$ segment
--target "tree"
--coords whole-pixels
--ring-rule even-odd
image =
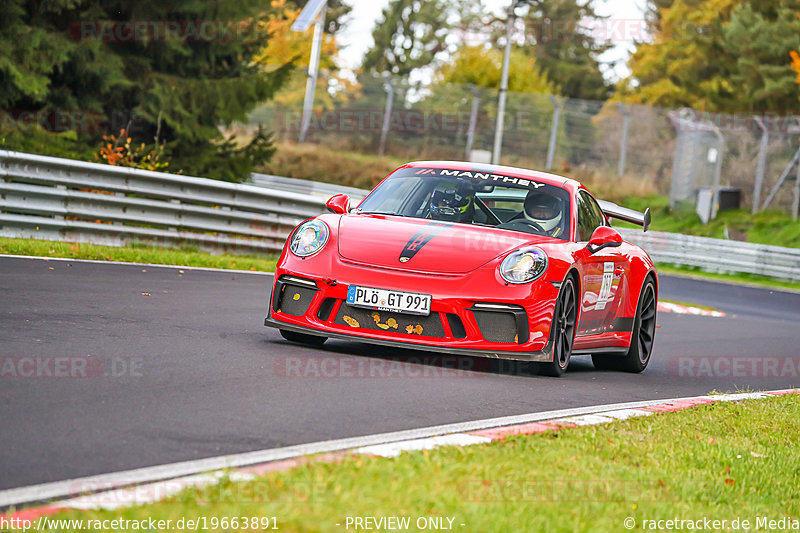
[[[438,54],[444,51],[447,46],[446,42],[451,25],[448,21],[450,9],[446,0],[391,0],[388,6],[382,10],[382,18],[378,21],[372,34],[374,44],[364,57],[362,64],[362,70],[369,74],[386,74],[406,80],[414,69],[431,65]]]
[[[503,51],[495,48],[489,48],[481,46],[465,46],[461,47],[449,62],[442,66],[437,76],[438,83],[451,84],[469,84],[481,87],[499,89],[502,71]],[[520,48],[514,48],[511,53],[509,67],[508,90],[512,92],[543,93],[552,93],[557,91],[557,86],[550,81],[542,72],[535,58],[525,54]]]
[[[26,0],[8,0],[0,4],[0,109],[9,109],[19,105],[27,106],[29,102],[42,101],[48,93],[51,75],[55,69],[66,61],[76,44],[68,39],[66,34],[46,31],[47,29],[36,24],[26,12]],[[53,2],[52,9],[66,8],[67,2]]]
[[[274,97],[276,103],[295,109],[301,107],[305,94],[306,82],[312,44],[313,27],[302,33],[291,30],[291,25],[300,13],[301,9],[283,0],[273,0],[272,9],[266,20],[261,25],[270,37],[266,45],[255,55],[254,60],[265,72],[272,72],[288,62],[294,61],[299,68],[295,69],[289,80]],[[329,0],[328,21],[321,48],[317,97],[314,102],[326,109],[334,106],[333,96],[325,89],[331,86],[339,88],[339,93],[358,90],[350,81],[338,75],[339,68],[335,61],[339,48],[334,34],[341,26],[340,19],[351,9],[337,0]],[[331,19],[332,13],[337,14],[337,18]]]
[[[244,119],[255,104],[270,98],[286,79],[292,68],[291,61],[265,74],[250,59],[265,44],[266,36],[258,31],[258,18],[265,14],[262,0],[196,2],[192,0],[142,0],[134,3],[117,0],[11,0],[3,5],[0,39],[5,45],[0,52],[0,102],[11,108],[100,111],[105,119],[104,128],[115,133],[131,124],[131,135],[149,141],[159,132],[175,169],[183,169],[186,173],[231,180],[245,179],[253,165],[269,156],[271,149],[268,136],[262,132],[247,146],[239,148],[233,139],[223,139],[218,126]]]
[[[800,53],[796,50],[791,50],[790,52],[791,62],[791,66],[792,70],[796,72],[797,76],[795,82],[800,86]],[[798,18],[800,18],[800,14],[798,14]]]
[[[487,148],[491,145],[497,110],[498,93],[502,72],[503,50],[495,47],[462,45],[447,63],[443,64],[434,77],[431,92],[420,105],[423,109],[437,113],[456,113],[460,119],[460,129],[456,132],[445,130],[435,139],[431,133],[425,143],[426,147],[437,141],[442,150],[449,145],[462,149],[466,140],[468,119],[471,115],[473,104],[478,103],[476,129],[478,133],[473,147]],[[559,92],[557,87],[543,74],[535,59],[519,47],[514,47],[511,52],[509,66],[508,91],[504,142],[508,153],[524,154],[524,158],[512,160],[515,164],[537,167],[543,166],[552,117],[552,105],[547,95]],[[463,157],[460,151],[452,157]],[[489,132],[488,137],[480,132]]]
[[[536,59],[538,65],[551,81],[560,87],[560,95],[573,98],[604,100],[610,96],[610,88],[601,71],[598,56],[610,48],[609,44],[600,42],[591,34],[591,30],[583,26],[584,21],[599,18],[594,9],[592,1],[566,0],[538,0],[533,3],[524,18],[526,30],[526,45],[524,49]]]
[[[328,35],[335,35],[343,26],[352,9],[353,8],[342,0],[328,0],[327,5],[325,31]],[[291,0],[291,3],[295,5],[299,12],[308,2],[308,0]]]
[[[778,0],[675,0],[661,7],[653,43],[639,44],[629,63],[632,73],[620,86],[622,100],[666,107],[691,107],[711,112],[743,112],[793,110],[798,108],[798,96],[793,82],[795,76],[789,63],[790,51],[800,49],[800,23],[795,9],[789,7],[790,2]]]

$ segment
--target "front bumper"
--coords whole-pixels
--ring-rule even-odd
[[[303,273],[280,266],[276,271],[274,285],[265,325],[295,332],[394,347],[424,350],[439,353],[539,362],[552,361],[550,330],[558,289],[552,283],[542,280],[524,286],[509,286],[497,282],[494,268],[483,269],[460,276],[439,276],[409,272],[393,272],[336,261],[336,267],[315,273],[311,261],[303,263]],[[433,294],[431,313],[427,318],[352,307],[345,303],[348,285],[359,285]],[[335,280],[323,274],[332,271],[339,274]]]
[[[414,342],[360,336],[355,334],[347,334],[338,332],[324,331],[308,327],[285,323],[274,319],[267,316],[264,321],[265,326],[301,333],[345,340],[355,341],[384,346],[433,352],[442,354],[472,356],[500,359],[535,362],[549,362],[553,359],[549,342],[546,350],[534,352],[488,351],[484,350],[431,345]]]

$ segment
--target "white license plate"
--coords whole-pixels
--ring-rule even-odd
[[[365,287],[357,286],[349,286],[347,296],[347,303],[353,306],[409,314],[428,316],[430,313],[431,295]]]

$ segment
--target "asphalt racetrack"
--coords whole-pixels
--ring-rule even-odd
[[[520,366],[478,358],[460,358],[332,340],[319,349],[286,343],[276,330],[262,326],[272,276],[243,273],[0,257],[0,490],[167,463],[296,444],[562,408],[740,390],[770,390],[798,386],[800,351],[800,294],[666,276],[660,278],[660,298],[711,306],[728,314],[721,318],[659,313],[653,361],[642,375],[594,370],[589,357],[575,357],[567,374],[561,379],[520,374]]]

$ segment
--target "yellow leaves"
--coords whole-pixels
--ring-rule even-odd
[[[341,318],[351,327],[355,327],[354,328],[360,327],[360,326],[359,322],[355,319],[349,316],[346,315]]]
[[[797,73],[796,83],[800,85],[800,55],[796,50],[790,51],[791,61],[791,66],[793,70]],[[800,15],[797,16],[800,17]]]
[[[406,327],[406,332],[409,334],[415,334],[422,335],[423,331],[423,327],[419,324],[415,325],[417,326],[412,326],[410,325]]]
[[[397,321],[393,318],[389,318],[385,323],[381,323],[381,318],[379,313],[373,311],[372,315],[371,315],[376,324],[380,329],[387,330],[391,328],[398,329],[398,325]]]
[[[482,87],[499,88],[502,70],[503,51],[495,49],[488,49],[481,46],[462,46],[457,52],[451,62],[443,66],[438,76],[441,82],[457,84],[472,84]],[[557,89],[540,70],[534,57],[526,55],[522,50],[513,50],[510,57],[509,78],[509,91],[516,92],[541,93],[557,93]]]
[[[269,35],[267,45],[258,52],[253,59],[255,63],[261,64],[271,70],[279,67],[298,57],[300,57],[299,66],[308,66],[310,57],[313,27],[302,33],[291,30],[291,25],[299,15],[300,9],[287,8],[285,0],[274,0],[272,4],[273,10],[266,21],[259,21],[259,30]],[[333,66],[333,58],[339,50],[334,38],[326,34],[323,40],[321,58],[323,68],[329,68]]]
[[[267,42],[253,57],[253,62],[267,72],[271,72],[292,61],[296,61],[296,68],[287,83],[275,96],[275,102],[282,105],[293,106],[300,106],[304,98],[306,82],[306,68],[309,64],[311,52],[313,27],[304,32],[291,31],[291,26],[300,13],[300,9],[295,9],[291,5],[287,6],[285,0],[274,0],[267,19],[258,22],[258,33],[269,35]],[[334,59],[340,49],[333,35],[324,33],[320,57],[320,69],[318,87],[336,86],[341,98],[358,93],[360,86],[335,74],[338,69]],[[334,107],[334,98],[326,91],[318,91],[316,105],[329,110]]]

